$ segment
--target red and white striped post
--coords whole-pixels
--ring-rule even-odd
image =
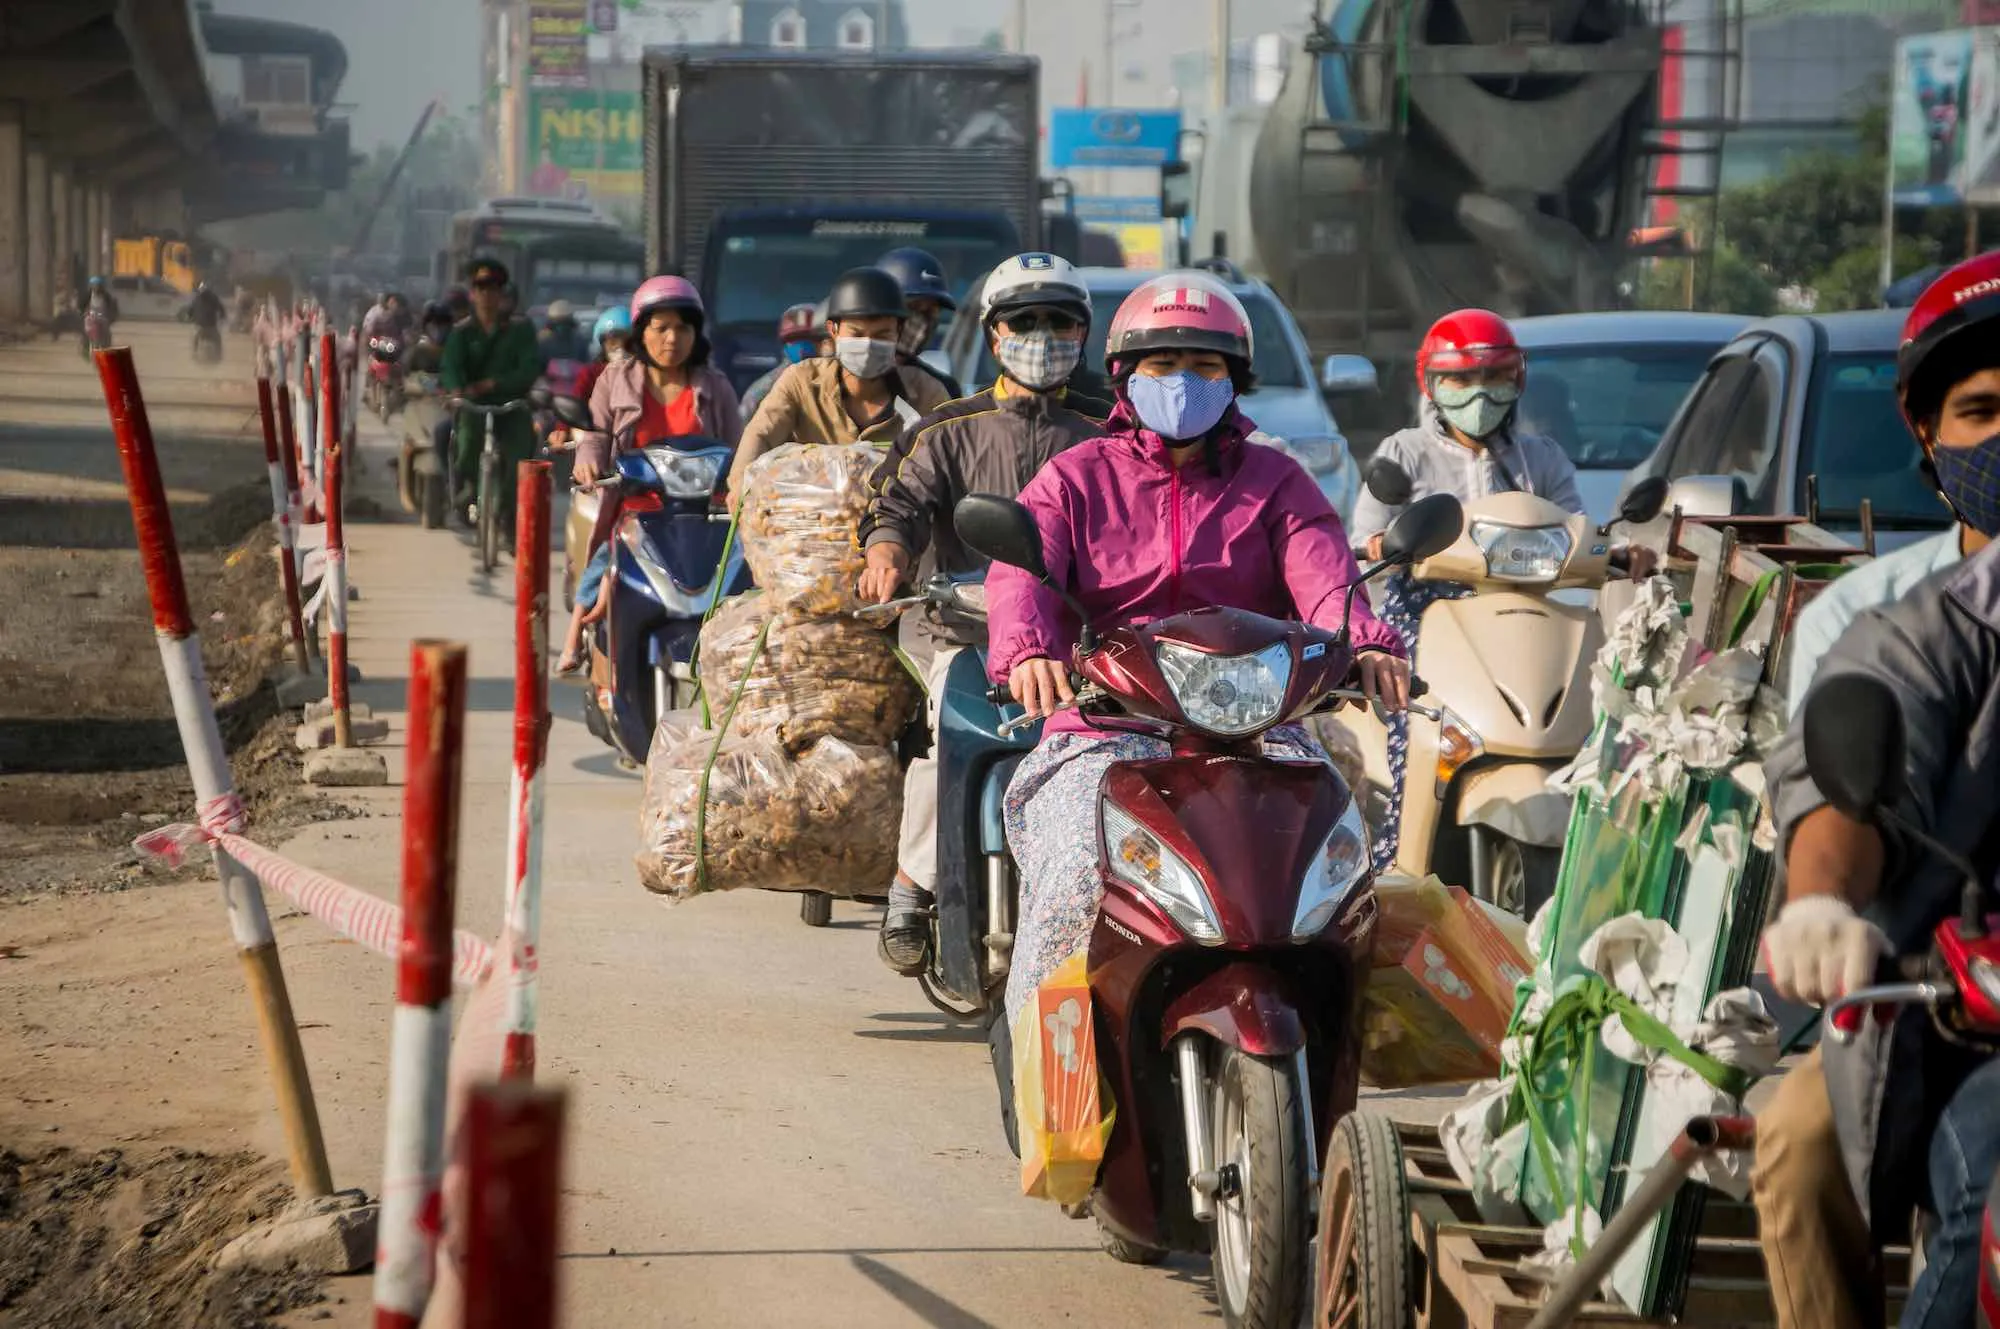
[[[345,464],[339,439],[340,391],[333,335],[329,333],[321,337],[321,408],[323,444],[322,494],[326,523],[325,571],[323,584],[327,618],[327,673],[328,695],[334,726],[334,744],[341,748],[352,747],[352,724],[348,690],[346,636],[348,605],[342,503]]]
[[[297,567],[294,552],[296,542],[293,525],[293,496],[281,455],[270,366],[260,354],[257,390],[281,574],[281,584],[287,612],[294,662],[302,673],[308,668]]]
[[[566,1103],[562,1090],[514,1084],[476,1085],[468,1098],[464,1122],[467,1192],[464,1225],[465,1259],[463,1329],[554,1329],[557,1297],[557,1248]]]
[[[539,941],[544,774],[549,729],[548,664],[549,571],[552,476],[549,461],[523,461],[517,470],[515,706],[509,824],[509,862],[505,933],[512,942],[502,959],[508,990],[503,1077],[510,1079],[533,1080],[538,999]]]
[[[299,348],[300,397],[303,420],[303,449],[301,455],[306,476],[319,484],[322,480],[318,447],[318,397],[313,365],[313,338],[308,326],[299,330]],[[316,523],[321,519],[315,502],[306,504],[304,519],[307,523]]]
[[[287,505],[294,546],[298,529],[304,515],[300,477],[300,464],[295,428],[294,406],[289,378],[289,367],[283,341],[279,340],[277,349],[276,404],[280,427],[280,452],[287,493]],[[303,618],[295,618],[295,631],[303,632],[304,649],[310,658],[319,658],[319,648],[316,633],[303,631]],[[295,548],[289,556],[292,568],[292,579],[296,583],[299,576],[300,561]]]
[[[447,1072],[450,1053],[454,902],[468,657],[462,644],[419,641],[412,646],[402,873],[402,939],[399,953],[374,1298],[376,1329],[417,1329],[432,1291],[441,1221],[440,1184],[444,1168]]]
[[[202,825],[211,831],[239,830],[244,815],[208,688],[153,438],[130,349],[112,348],[94,353],[125,477],[164,669]],[[213,854],[231,927],[257,1014],[263,1051],[276,1089],[294,1187],[302,1197],[331,1195],[332,1183],[306,1063],[262,889],[254,875],[218,847]]]

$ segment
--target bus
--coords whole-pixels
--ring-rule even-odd
[[[644,245],[588,202],[503,196],[452,218],[449,247],[439,255],[434,274],[440,287],[463,280],[465,269],[475,256],[491,256],[506,264],[514,278],[521,311],[537,317],[552,299],[566,299],[581,310],[603,308],[614,297],[631,293],[643,279]]]

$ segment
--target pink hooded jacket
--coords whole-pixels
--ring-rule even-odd
[[[1344,589],[1360,574],[1342,524],[1317,485],[1297,462],[1276,449],[1246,441],[1254,425],[1233,407],[1219,434],[1219,475],[1199,457],[1176,469],[1159,435],[1139,427],[1128,403],[1119,403],[1100,438],[1081,443],[1050,460],[1018,497],[1036,520],[1050,577],[1076,595],[1100,629],[1218,604],[1333,629],[1339,627]],[[994,564],[987,577],[990,676],[1002,683],[1021,660],[1041,656],[1067,661],[1072,655],[1078,628],[1058,597],[1020,569]],[[1365,590],[1356,596],[1350,633],[1356,649],[1405,654],[1398,634],[1373,616]],[[1072,710],[1049,718],[1046,732],[1087,731],[1092,727]]]

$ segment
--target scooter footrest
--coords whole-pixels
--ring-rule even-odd
[[[988,933],[983,939],[984,944],[990,951],[1011,953],[1014,945],[1014,933]]]

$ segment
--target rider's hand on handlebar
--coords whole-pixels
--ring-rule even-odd
[[[594,464],[585,460],[579,455],[573,463],[572,472],[573,486],[584,487],[595,483],[600,475],[599,469]]]
[[[1410,668],[1407,661],[1380,650],[1367,650],[1357,654],[1356,663],[1361,689],[1370,700],[1389,712],[1400,712],[1407,708],[1410,697]]]
[[[1029,716],[1038,718],[1052,715],[1060,705],[1073,703],[1075,699],[1067,668],[1053,659],[1045,657],[1031,657],[1016,664],[1009,675],[1009,686],[1015,701],[1023,707]]]
[[[1367,538],[1366,547],[1367,556],[1370,561],[1379,561],[1382,557],[1384,533],[1379,532]]]
[[[1761,943],[1773,989],[1783,998],[1821,1006],[1873,981],[1880,958],[1891,950],[1887,937],[1873,924],[1858,916],[1848,901],[1829,894],[1810,894],[1789,901],[1763,936]]]
[[[1643,581],[1652,575],[1659,565],[1659,553],[1649,547],[1634,545],[1625,545],[1611,551],[1610,564],[1614,570],[1621,571],[1632,581]]]
[[[859,595],[864,601],[877,604],[885,603],[891,599],[907,574],[910,561],[907,552],[900,544],[885,540],[867,546],[866,566],[859,579],[858,586]]]

